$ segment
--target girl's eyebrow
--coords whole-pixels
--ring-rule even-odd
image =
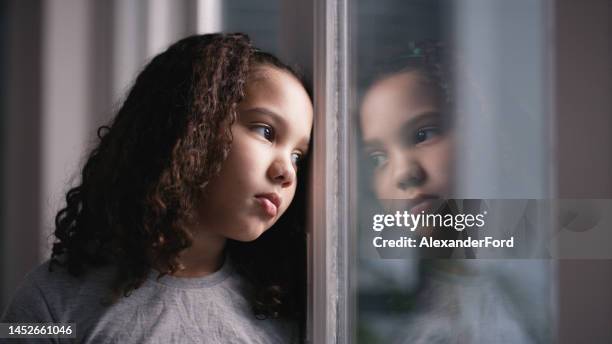
[[[439,119],[441,115],[438,111],[427,111],[425,112],[419,113],[415,115],[410,119],[403,123],[401,127],[405,129],[409,129],[417,126],[422,122],[431,119]]]
[[[280,115],[273,111],[266,108],[260,107],[255,107],[246,110],[243,112],[255,112],[267,115],[269,115],[275,118],[275,120],[284,122],[284,119]]]
[[[244,113],[255,113],[268,116],[271,117],[274,122],[284,127],[285,128],[289,127],[288,126],[287,120],[282,116],[274,111],[263,107],[255,107],[245,110],[244,109]]]
[[[419,113],[415,115],[411,118],[404,122],[399,128],[400,132],[404,132],[409,131],[416,127],[420,126],[420,123],[431,119],[437,119],[441,116],[440,112],[436,111],[424,111],[426,112]],[[382,141],[378,139],[372,139],[363,141],[364,149],[372,151],[373,150],[382,149],[383,145]]]
[[[365,140],[363,141],[364,149],[367,150],[373,150],[380,149],[384,146],[383,145],[378,139],[374,139],[370,140]]]

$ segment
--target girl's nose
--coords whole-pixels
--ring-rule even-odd
[[[294,181],[295,177],[295,173],[293,165],[289,159],[276,159],[270,166],[268,170],[268,176],[273,182],[281,185],[281,187],[287,187],[291,186]]]
[[[403,191],[407,190],[408,188],[421,186],[425,182],[426,174],[420,163],[414,159],[403,157],[402,161],[399,161],[394,169],[392,178],[394,183],[397,188]]]

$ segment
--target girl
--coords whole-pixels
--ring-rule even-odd
[[[298,168],[308,151],[313,115],[311,100],[298,74],[270,54],[255,49],[244,34],[211,34],[187,37],[153,59],[140,74],[111,125],[99,129],[100,142],[90,155],[82,171],[81,183],[66,194],[67,205],[57,215],[52,258],[29,275],[3,316],[2,322],[75,323],[78,342],[139,343],[143,342],[246,343],[289,343],[299,340],[298,324],[304,321],[305,241],[303,229],[303,193],[298,184]]]
[[[371,172],[367,177],[371,190],[383,206],[390,206],[388,200],[407,200],[399,203],[414,213],[426,212],[457,214],[457,201],[447,199],[452,192],[453,153],[454,137],[452,122],[448,115],[453,106],[449,75],[444,63],[440,43],[428,41],[414,44],[407,62],[401,68],[378,79],[367,89],[360,111],[361,132],[366,155],[371,163]],[[393,334],[377,333],[385,342],[400,343],[527,343],[538,342],[540,329],[530,323],[530,317],[520,306],[522,295],[510,293],[485,267],[494,272],[500,265],[493,261],[473,260],[424,259],[419,261],[419,273],[416,290],[406,290],[402,292],[390,285],[379,286],[377,292],[387,288],[387,299],[392,299],[394,304],[405,304],[404,313],[397,312],[400,306],[395,306],[395,328],[399,330]],[[453,249],[427,249],[419,252],[421,258],[450,258]],[[419,228],[414,232],[429,236],[456,236],[458,232],[435,228]],[[479,209],[480,201],[463,200],[463,211]],[[411,260],[405,260],[405,267],[409,267]],[[391,312],[377,309],[383,314]],[[463,257],[469,256],[467,250]]]
[[[418,214],[424,212],[450,213],[456,206],[455,202],[448,200],[451,192],[451,178],[453,167],[453,149],[454,141],[449,114],[451,108],[447,72],[441,63],[440,48],[436,42],[422,42],[413,46],[411,54],[400,70],[385,74],[374,82],[365,94],[361,108],[361,133],[365,153],[370,163],[368,178],[372,193],[387,209],[396,208]],[[456,236],[457,232],[453,230],[436,231],[431,228],[419,228],[414,234],[449,239]],[[423,250],[419,254],[437,257],[446,256],[451,253],[441,249]]]
[[[452,155],[453,138],[449,126],[448,110],[452,107],[449,101],[447,81],[443,79],[443,71],[440,64],[434,63],[434,57],[439,59],[436,44],[429,41],[414,48],[407,65],[397,72],[390,73],[377,80],[367,91],[362,104],[360,120],[365,152],[372,165],[371,186],[378,199],[414,199],[412,206],[421,210],[428,209],[428,200],[448,198],[451,189]]]

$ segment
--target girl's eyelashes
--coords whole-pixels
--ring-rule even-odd
[[[440,127],[436,125],[431,126],[423,127],[408,135],[406,144],[409,146],[415,146],[426,143],[436,138],[443,133]],[[368,159],[374,168],[378,168],[386,164],[388,160],[387,154],[383,151],[378,150],[368,153]]]
[[[301,162],[302,158],[302,154],[298,152],[296,152],[291,154],[291,159],[292,163],[296,166]]]
[[[382,152],[378,151],[376,151],[368,154],[368,156],[369,160],[374,167],[377,168],[383,165],[387,162],[388,159],[386,154]]]
[[[439,127],[437,126],[427,126],[429,127],[424,127],[417,130],[414,134],[413,140],[413,144],[419,144],[432,139],[440,135],[441,131]]]
[[[276,134],[274,128],[268,125],[264,124],[255,124],[257,125],[253,125],[252,130],[254,131],[267,140],[267,141],[272,142],[274,141]]]
[[[291,160],[295,170],[297,174],[297,172],[300,167],[304,156],[303,153],[299,152],[295,152],[291,154]]]

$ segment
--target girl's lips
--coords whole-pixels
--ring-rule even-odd
[[[439,199],[435,197],[420,197],[418,198],[413,200],[413,204],[414,204],[410,209],[410,213],[415,214],[421,213],[422,212],[426,212],[426,213],[432,209],[434,205]]]
[[[262,196],[257,196],[255,197],[267,216],[271,217],[275,217],[276,216],[278,212],[278,208],[276,204],[268,197],[261,195]]]
[[[432,204],[431,199],[427,199],[423,201],[416,204],[410,209],[410,213],[413,214],[417,214],[423,212],[421,211],[426,212],[430,209]]]

